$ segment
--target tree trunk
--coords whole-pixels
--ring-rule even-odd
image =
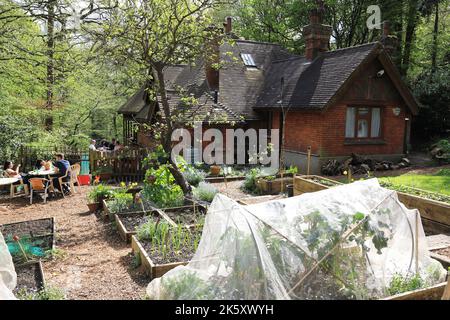
[[[406,76],[410,67],[410,60],[411,56],[412,44],[417,24],[418,16],[418,9],[417,11],[418,4],[418,0],[410,0],[409,3],[408,21],[407,26],[405,38],[405,45],[403,53],[401,73]]]
[[[435,72],[437,68],[437,63],[438,43],[439,22],[439,2],[437,1],[435,5],[435,17],[433,35],[432,57],[432,72]]]
[[[54,84],[55,80],[54,69],[54,44],[55,46],[54,32],[55,20],[54,22],[55,12],[55,0],[50,0],[47,5],[47,70],[47,91],[46,108],[48,113],[45,120],[45,129],[50,132],[53,128],[53,118],[52,114],[54,103]]]
[[[172,135],[173,125],[171,117],[171,113],[166,92],[164,75],[163,70],[164,66],[156,65],[154,67],[156,74],[158,91],[161,98],[161,102],[164,114],[164,119],[166,126],[165,132],[161,133],[161,142],[163,147],[165,151],[169,156],[171,166],[169,168],[176,182],[181,188],[186,196],[187,195],[192,193],[192,189],[177,165],[173,160],[171,156],[172,146],[171,137]]]

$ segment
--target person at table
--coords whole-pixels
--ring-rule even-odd
[[[10,161],[6,161],[4,164],[4,169],[6,179],[7,178],[13,178],[18,179],[20,180],[12,185],[18,185],[23,184],[27,185],[28,183],[29,178],[27,175],[19,173],[20,168],[20,164],[17,165],[15,169],[14,168],[14,163]]]
[[[116,139],[114,138],[113,137],[111,144],[109,146],[109,150],[111,151],[115,151],[115,150],[117,143]]]
[[[116,143],[114,150],[115,151],[119,151],[123,149],[124,148],[122,144],[121,145],[120,141],[117,140]]]
[[[5,173],[5,177],[9,178],[13,178],[22,179],[22,177],[19,172],[20,166],[20,164],[17,165],[15,169],[14,168],[14,163],[10,161],[6,161],[4,164],[4,168],[3,168]]]
[[[52,178],[53,184],[56,190],[61,190],[61,187],[59,182],[59,178],[65,176],[70,168],[70,162],[64,159],[64,154],[60,153],[59,153],[55,155],[56,160],[54,163],[55,177]],[[67,193],[70,192],[70,188],[66,186],[63,186],[63,192]],[[63,179],[63,183],[64,182],[70,181],[70,175],[66,175],[68,176]]]

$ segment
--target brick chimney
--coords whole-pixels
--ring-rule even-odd
[[[224,27],[225,34],[231,34],[232,30],[232,17],[227,17],[225,22],[223,23]]]
[[[314,60],[320,53],[325,52],[329,50],[329,45],[330,39],[332,32],[332,27],[327,25],[323,25],[323,18],[325,10],[324,8],[324,4],[322,0],[316,0],[317,8],[310,10],[310,24],[303,28],[303,36],[305,40],[306,47],[305,56],[308,60]]]
[[[389,21],[384,21],[383,26],[383,34],[380,41],[383,45],[384,46],[384,50],[391,56],[393,56],[398,46],[398,38],[394,35],[391,34],[391,30],[390,23]]]
[[[205,45],[205,69],[206,79],[209,87],[211,91],[217,91],[219,88],[219,71],[215,68],[220,62],[220,44],[222,29],[218,29],[216,26],[212,25],[206,29],[207,35],[207,39]]]

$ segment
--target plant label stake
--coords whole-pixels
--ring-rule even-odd
[[[26,260],[27,263],[29,260],[25,251],[20,241],[20,240],[19,236],[15,235],[13,238],[14,241],[17,242],[20,249],[22,253]]]
[[[307,159],[307,174],[308,176],[310,175],[310,171],[311,155],[311,146],[308,146],[307,151],[308,152]]]

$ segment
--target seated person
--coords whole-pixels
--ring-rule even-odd
[[[116,145],[115,146],[114,151],[119,151],[123,149],[123,145],[120,144],[120,141],[116,141]]]
[[[13,185],[28,184],[28,179],[27,175],[19,173],[20,165],[20,164],[17,165],[15,169],[14,168],[14,163],[10,161],[6,161],[4,164],[4,173],[6,178],[15,178],[20,180]]]
[[[115,151],[115,148],[117,144],[117,142],[115,138],[114,139],[113,137],[112,142],[113,143],[109,144],[109,150],[111,151]]]
[[[56,162],[54,162],[54,168],[56,173],[56,177],[52,178],[53,184],[56,189],[61,190],[61,188],[58,177],[59,178],[65,176],[70,169],[70,162],[64,159],[64,154],[60,153],[59,153],[55,155],[56,159]],[[62,191],[66,193],[70,192],[70,188],[64,185],[64,189]],[[70,174],[69,174],[62,180],[65,182],[70,181]]]
[[[41,160],[37,160],[37,161],[35,165],[35,170],[42,171],[47,171],[52,169],[52,163],[49,161]]]

